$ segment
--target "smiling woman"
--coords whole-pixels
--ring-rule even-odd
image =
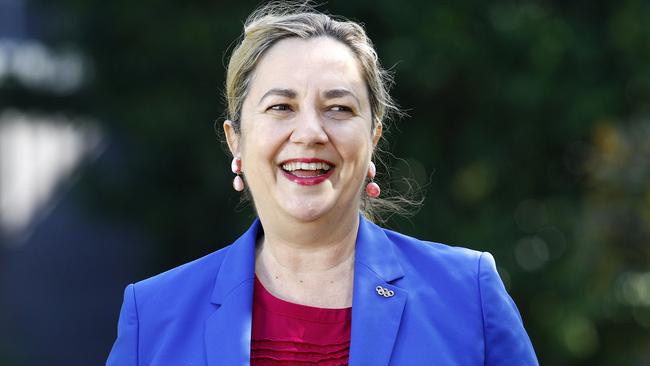
[[[329,37],[319,36],[306,39],[293,37],[280,40],[259,59],[242,106],[240,122],[226,121],[224,128],[229,147],[235,158],[242,160],[241,168],[251,192],[259,217],[268,217],[271,231],[286,232],[297,224],[312,224],[323,222],[355,223],[358,211],[360,193],[374,147],[381,135],[382,122],[372,123],[372,112],[362,71],[352,51],[344,44]],[[336,225],[342,230],[349,231],[344,225]],[[293,169],[283,169],[289,163]],[[328,169],[321,169],[324,162]]]
[[[231,56],[227,76],[228,119],[223,124],[227,144],[233,156],[234,189],[250,192],[258,218],[236,242],[203,258],[127,287],[118,328],[118,337],[108,360],[108,365],[431,365],[537,365],[535,355],[517,310],[497,274],[491,254],[422,241],[381,228],[371,222],[364,200],[376,200],[380,192],[376,183],[373,157],[382,134],[386,112],[395,108],[387,90],[387,77],[363,28],[354,22],[333,18],[307,7],[271,4],[255,12],[246,23],[243,39]]]

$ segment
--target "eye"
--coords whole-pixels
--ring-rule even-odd
[[[351,118],[355,116],[356,114],[352,108],[348,106],[342,105],[333,105],[326,108],[325,115],[330,118],[340,120],[346,120]]]
[[[267,110],[276,111],[290,111],[291,109],[291,107],[287,104],[275,104],[277,105],[273,105],[267,108]]]
[[[351,112],[352,110],[352,109],[346,106],[339,105],[335,105],[330,107],[330,111],[337,112]]]

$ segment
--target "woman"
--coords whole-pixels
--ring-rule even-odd
[[[351,21],[339,20],[303,7],[285,8],[275,5],[257,11],[247,20],[243,39],[230,57],[226,87],[229,119],[223,125],[229,149],[233,155],[234,189],[249,192],[259,218],[235,243],[195,261],[127,287],[118,325],[118,336],[108,360],[107,365],[417,365],[534,365],[538,363],[518,312],[498,276],[491,254],[420,241],[379,227],[360,214],[361,208],[370,209],[380,193],[372,160],[382,133],[384,115],[394,107],[387,91],[387,78],[362,27]]]

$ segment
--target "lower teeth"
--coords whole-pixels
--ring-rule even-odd
[[[322,170],[296,170],[294,171],[288,171],[289,174],[300,177],[312,177],[321,175],[325,174],[326,171]]]

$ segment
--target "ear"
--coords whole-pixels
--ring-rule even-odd
[[[381,122],[377,122],[374,129],[373,134],[372,140],[373,142],[373,149],[377,145],[382,135],[383,129],[383,125]]]
[[[234,158],[240,155],[239,146],[240,135],[236,132],[231,120],[226,120],[223,125],[223,127],[228,147]]]

